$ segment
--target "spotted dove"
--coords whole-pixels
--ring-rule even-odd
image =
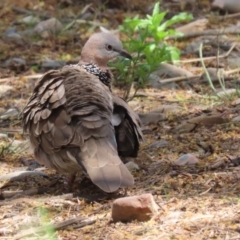
[[[112,93],[111,86],[112,74],[107,68],[108,61],[120,55],[127,58],[132,58],[129,54],[123,50],[122,44],[119,39],[110,33],[96,33],[89,38],[82,50],[80,62],[76,65],[68,65],[59,70],[52,70],[44,74],[37,82],[32,95],[22,112],[24,132],[28,133],[35,157],[38,162],[61,173],[73,176],[83,169],[89,176],[93,183],[106,192],[113,192],[117,190],[121,187],[129,187],[133,185],[134,181],[133,177],[119,157],[136,157],[139,147],[139,142],[142,138],[139,118],[130,108],[125,101]]]

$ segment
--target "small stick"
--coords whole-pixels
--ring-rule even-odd
[[[34,75],[22,76],[23,78],[32,79],[37,79],[43,76],[43,74],[36,74]],[[0,83],[7,82],[8,81],[12,81],[20,78],[22,77],[7,77],[9,78],[4,78],[0,79]]]
[[[13,196],[14,198],[25,195],[26,196],[31,196],[37,194],[42,194],[46,192],[48,188],[46,188],[42,187],[44,188],[31,189],[24,191],[5,191],[0,194],[0,199],[12,198]]]
[[[83,221],[87,219],[79,216],[78,217],[66,220],[63,221],[58,223],[50,224],[43,226],[32,228],[22,232],[22,233],[17,234],[13,239],[14,240],[16,240],[27,237],[28,236],[34,234],[34,235],[38,233],[43,232],[47,229],[51,228],[55,230],[58,230],[63,229],[70,225],[77,223],[80,221],[81,222],[78,226],[78,228],[81,227],[92,224],[96,222],[96,220],[92,220],[86,221],[85,222]]]
[[[200,75],[196,75],[188,77],[187,76],[183,76],[170,78],[163,80],[159,80],[159,83],[164,83],[175,82],[180,81],[189,80],[201,77],[201,73]]]
[[[79,224],[73,226],[73,229],[81,228],[85,226],[94,224],[96,221],[97,220],[88,220],[90,221],[85,221]]]
[[[88,24],[96,26],[107,26],[107,24],[99,22],[94,21],[90,21],[82,19],[78,19],[77,21],[76,19],[76,23],[83,24]]]
[[[222,16],[218,16],[216,17],[220,20],[224,20],[228,18],[231,18],[240,16],[240,13],[233,13],[235,14],[230,14]]]
[[[220,58],[225,58],[229,56],[232,51],[235,47],[236,46],[236,42],[234,42],[228,52],[218,56],[218,60]],[[187,63],[198,62],[202,60],[199,58],[193,58],[195,59],[182,60],[178,60],[174,62],[183,63]],[[208,60],[212,60],[216,59],[216,56],[211,56],[213,57],[207,57],[201,59],[204,61]]]
[[[50,15],[45,15],[38,12],[40,11],[32,11],[24,9],[19,7],[13,6],[12,9],[13,11],[23,14],[32,15],[36,15],[44,19],[46,19],[50,18]]]
[[[224,72],[228,75],[232,74],[237,73],[240,71],[240,68],[235,68],[237,69],[228,70],[230,71],[226,71]]]
[[[180,36],[170,36],[164,39],[167,40],[172,40],[183,39],[197,37],[202,36],[215,35],[232,34],[239,34],[240,32],[240,28],[238,27],[229,27],[229,28],[217,30],[207,30],[203,31],[195,32],[186,33]]]
[[[11,181],[18,180],[30,175],[39,175],[44,177],[48,177],[48,174],[44,173],[45,172],[35,171],[17,171],[15,172],[7,173],[7,174],[0,176],[0,181],[4,181],[11,180]]]
[[[27,204],[31,205],[35,202],[34,201],[33,199],[30,199],[26,197],[20,197],[22,198],[14,199],[10,199],[10,200],[8,199],[4,201],[0,201],[0,206],[11,205],[12,205],[25,202],[25,203],[29,203]],[[42,199],[38,199],[38,202],[43,202],[53,200],[66,200],[73,199],[73,195],[72,193],[70,194],[66,194],[58,196],[49,197],[46,199],[40,198]]]
[[[191,77],[182,76],[178,77],[170,78],[163,80],[159,80],[160,83],[164,83],[175,82],[180,81],[189,80],[201,77],[203,75],[199,74],[198,75],[190,76]],[[216,57],[207,57],[203,58],[198,58],[194,59],[184,60],[177,61],[177,62],[184,63],[188,63],[198,61],[202,61],[216,59]],[[225,58],[229,56],[232,51],[235,48],[236,44],[237,43],[233,43],[231,47],[228,52],[217,57],[217,59],[221,58]],[[240,68],[237,68],[232,70],[226,71],[225,70],[225,74],[228,75],[239,72],[240,70]]]

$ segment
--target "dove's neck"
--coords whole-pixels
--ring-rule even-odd
[[[85,70],[91,74],[92,74],[98,77],[100,81],[104,84],[111,90],[111,80],[112,82],[111,74],[108,70],[104,71],[96,65],[92,63],[87,63],[89,64],[80,64]]]

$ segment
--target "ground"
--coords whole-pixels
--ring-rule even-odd
[[[50,170],[43,170],[42,174],[27,176],[11,181],[2,178],[5,174],[20,171],[26,171],[27,167],[34,167],[34,158],[30,151],[25,151],[25,137],[22,133],[21,122],[16,114],[6,118],[0,118],[0,199],[0,239],[133,239],[240,239],[239,205],[240,177],[239,163],[240,151],[239,106],[239,93],[225,95],[219,98],[212,90],[206,81],[184,79],[172,88],[168,86],[157,89],[149,87],[139,90],[137,97],[128,103],[139,113],[149,120],[144,123],[143,130],[145,139],[141,146],[136,162],[140,168],[133,172],[135,183],[134,187],[125,191],[121,190],[112,194],[105,194],[94,186],[83,175],[79,175],[72,188],[68,188],[66,176],[60,175]],[[48,59],[64,61],[70,63],[78,61],[82,46],[90,34],[98,29],[95,23],[76,26],[68,32],[47,38],[35,37],[24,37],[24,44],[4,40],[5,31],[13,26],[17,26],[18,32],[26,30],[26,26],[21,23],[22,19],[31,14],[38,16],[43,20],[44,16],[59,17],[66,27],[78,13],[89,14],[91,21],[104,23],[109,29],[116,29],[126,16],[144,15],[152,9],[153,3],[141,4],[136,1],[110,1],[106,6],[100,1],[96,1],[84,13],[83,8],[90,2],[59,1],[58,5],[53,1],[41,1],[7,0],[0,4],[0,14],[2,23],[0,27],[0,82],[2,86],[0,93],[0,113],[2,117],[8,109],[15,109],[19,114],[31,93],[37,77],[49,69],[42,64]],[[118,197],[138,195],[143,193],[151,193],[159,207],[159,214],[147,222],[111,223],[111,203]],[[163,8],[170,9],[169,16],[181,11],[192,12],[194,19],[205,17],[209,20],[208,29],[218,29],[237,24],[236,18],[228,18],[221,21],[217,11],[211,10],[209,1],[183,1],[182,5],[163,1]],[[199,57],[193,53],[186,53],[186,47],[199,38],[187,39],[169,41],[182,50],[181,67],[197,75],[203,72],[202,67],[199,61],[183,63],[183,61]],[[216,57],[218,48],[214,48],[218,44],[209,38],[203,52],[205,56],[212,56],[216,58],[206,62],[207,67],[220,66],[226,70],[233,69],[224,57],[219,63]],[[239,39],[236,34],[227,34],[227,44],[236,43],[234,54],[238,56]],[[197,160],[197,164],[184,164],[179,158],[185,154],[193,154]],[[227,88],[238,88],[238,71],[226,84]],[[12,57],[24,59],[26,64],[6,65],[6,60]],[[157,120],[146,113],[157,110]],[[115,86],[114,91],[121,95],[123,91]],[[222,89],[218,81],[213,83],[217,89]],[[5,92],[6,86],[13,87]],[[27,29],[32,28],[31,23]]]

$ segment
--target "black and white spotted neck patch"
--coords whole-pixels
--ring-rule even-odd
[[[87,64],[81,65],[86,71],[98,77],[100,81],[104,84],[109,87],[110,91],[111,89],[111,76],[109,72],[108,71],[104,72],[96,65],[92,63]]]

